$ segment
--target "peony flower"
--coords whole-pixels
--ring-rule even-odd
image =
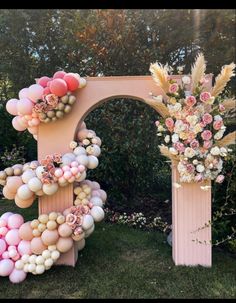
[[[207,141],[211,139],[212,137],[212,132],[209,130],[204,130],[201,135],[202,139]]]
[[[179,135],[175,133],[175,134],[172,135],[172,142],[175,143],[179,141]]]
[[[211,116],[209,113],[205,113],[202,118],[202,119],[205,125],[206,124],[210,124],[213,120],[212,114]]]
[[[188,137],[189,133],[187,132],[181,132],[180,131],[179,136],[182,140],[186,140]]]
[[[191,164],[187,164],[186,166],[187,172],[191,174],[195,171],[195,167]]]
[[[70,226],[71,226],[76,223],[77,217],[73,214],[71,213],[67,215],[66,218],[66,223]]]
[[[202,173],[205,169],[205,167],[203,165],[199,164],[196,166],[196,170],[200,173]]]
[[[177,155],[178,153],[178,152],[174,147],[170,147],[169,150],[170,153],[174,155]]]
[[[223,125],[223,120],[216,120],[215,122],[214,120],[213,127],[215,130],[220,130]]]
[[[186,105],[190,107],[191,107],[197,103],[195,102],[197,102],[195,97],[193,96],[188,96],[185,101]]]
[[[177,101],[176,102],[176,98],[173,97],[171,98],[167,101],[171,104],[175,105]]]
[[[219,147],[216,146],[212,148],[211,149],[210,153],[215,156],[220,154],[220,150]]]
[[[54,94],[49,94],[45,96],[44,97],[45,101],[46,99],[47,104],[53,107],[54,109],[57,105],[59,100],[58,96],[57,96]]]
[[[212,147],[212,141],[204,141],[203,146],[205,149],[208,149]]]
[[[169,92],[172,94],[176,93],[178,91],[179,87],[177,83],[172,83],[174,84],[171,84],[169,88]]]
[[[215,181],[218,183],[222,183],[223,182],[225,178],[224,175],[218,175]]]
[[[184,154],[187,158],[191,158],[196,154],[194,150],[195,149],[193,149],[189,147],[187,147],[184,152]]]
[[[174,148],[181,153],[184,152],[185,148],[183,143],[179,142],[175,142],[177,143],[174,143]]]
[[[211,98],[211,94],[208,92],[202,92],[200,95],[200,99],[202,102],[206,102]]]
[[[191,78],[188,76],[183,76],[182,79],[183,84],[190,84],[191,82]]]
[[[168,135],[166,135],[164,139],[165,143],[169,143],[170,141],[170,136]]]
[[[77,146],[78,145],[77,142],[73,141],[71,141],[69,146],[71,149],[75,149]]]
[[[45,111],[44,110],[45,107],[43,102],[39,102],[41,103],[36,103],[33,108],[36,113],[40,113]]]
[[[227,149],[225,147],[221,147],[220,150],[220,155],[224,157],[227,155]]]
[[[60,163],[62,162],[62,155],[58,153],[54,153],[53,158],[53,162]]]
[[[190,142],[190,147],[194,149],[197,149],[199,146],[199,142],[195,139]]]
[[[167,118],[165,121],[165,125],[169,128],[173,128],[174,124],[174,122],[172,118]]]

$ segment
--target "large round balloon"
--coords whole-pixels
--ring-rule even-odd
[[[10,99],[6,104],[6,108],[9,114],[10,113],[11,115],[15,115],[15,117],[18,113],[17,105],[19,100],[17,99]]]

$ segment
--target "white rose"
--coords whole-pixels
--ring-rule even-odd
[[[166,135],[164,139],[165,143],[169,143],[170,139],[170,136],[168,135]]]
[[[220,120],[222,120],[222,117],[219,115],[215,115],[214,118],[215,121]]]
[[[177,134],[173,134],[172,137],[172,142],[175,143],[179,141],[179,135]]]
[[[198,164],[198,160],[196,158],[194,161],[193,159],[193,164],[196,165]]]
[[[192,125],[196,125],[196,124],[198,121],[198,117],[195,115],[190,115],[192,116],[187,116],[186,118],[187,122],[188,122]]]
[[[159,132],[164,131],[164,128],[161,124],[160,126],[159,124],[158,129]]]
[[[222,138],[225,130],[219,130],[219,131],[215,133],[214,138],[216,140],[218,140]]]
[[[191,82],[191,80],[189,76],[183,76],[182,78],[182,82],[185,84],[190,84]]]
[[[178,152],[175,148],[171,147],[170,146],[169,151],[170,153],[174,155],[177,155],[178,153]]]
[[[200,164],[196,166],[196,170],[200,173],[204,171],[205,169],[203,165]]]
[[[184,155],[188,158],[192,158],[195,154],[195,152],[192,148],[188,147],[185,149]]]
[[[220,150],[219,147],[216,146],[212,148],[211,149],[210,153],[213,155],[219,155],[220,154]]]

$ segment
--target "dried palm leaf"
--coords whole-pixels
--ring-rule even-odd
[[[215,84],[211,92],[212,96],[216,96],[215,97],[221,93],[224,89],[227,83],[230,79],[231,77],[235,75],[234,72],[235,65],[236,64],[232,63],[231,64],[223,66],[221,70],[221,73],[217,76],[215,80]]]
[[[206,68],[206,64],[204,56],[202,53],[199,53],[194,64],[191,69],[192,85],[192,89],[193,91],[199,82],[204,76]]]
[[[144,99],[145,103],[149,104],[152,107],[163,117],[167,117],[171,115],[170,114],[169,111],[167,107],[163,102],[152,99]]]
[[[158,146],[160,150],[161,154],[170,159],[174,162],[178,162],[179,160],[179,158],[177,156],[170,153],[167,146],[162,145],[158,145]]]
[[[216,143],[216,145],[222,147],[227,146],[233,144],[235,144],[236,142],[236,131],[232,132],[223,137],[223,138]]]
[[[223,101],[222,104],[225,108],[226,111],[230,111],[228,110],[235,109],[236,107],[236,100],[234,99],[227,99]]]
[[[157,84],[159,86],[163,89],[165,93],[167,93],[169,89],[168,74],[168,70],[167,66],[161,66],[163,65],[159,63],[155,63],[150,65],[150,69],[149,69],[151,73],[154,80]]]

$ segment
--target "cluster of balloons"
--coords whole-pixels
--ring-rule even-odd
[[[99,137],[97,137],[95,132],[91,130],[87,130],[84,122],[78,132],[77,137],[81,138],[81,132],[91,134],[90,142],[96,142],[86,146],[82,143],[86,138],[85,134],[78,143],[76,141],[72,149],[73,151],[69,153],[65,153],[62,157],[62,162],[59,167],[55,169],[53,177],[53,183],[45,184],[43,174],[45,171],[45,167],[41,165],[37,160],[23,165],[17,164],[0,172],[0,183],[4,186],[3,191],[4,197],[10,200],[14,199],[17,206],[22,208],[26,208],[32,205],[36,197],[37,196],[48,195],[52,195],[56,193],[60,187],[66,186],[70,183],[83,181],[86,177],[86,169],[93,169],[97,167],[99,162],[97,157],[100,155],[101,151],[100,147],[101,141]]]
[[[80,216],[81,231],[77,236],[73,232],[73,227],[67,223],[68,216],[72,214],[74,209],[79,205],[66,209],[63,213],[57,212],[52,212],[48,214],[42,214],[36,219],[24,223],[24,219],[21,215],[8,212],[3,214],[0,218],[0,276],[4,277],[9,276],[11,283],[19,283],[26,279],[27,273],[31,273],[35,275],[41,274],[50,269],[59,258],[62,253],[66,253],[72,248],[74,241],[76,241],[78,250],[82,250],[85,245],[85,239],[93,232],[95,227],[94,222],[100,222],[104,217],[103,206],[106,200],[106,192],[100,189],[100,185],[96,182],[86,180],[79,186],[75,187],[75,192],[80,188],[89,189],[91,194],[88,198],[89,210],[85,215]],[[100,199],[103,205],[97,206],[95,198]]]
[[[69,113],[71,109],[71,105],[75,102],[75,96],[70,94],[79,88],[83,88],[86,84],[86,80],[78,75],[77,73],[67,73],[63,71],[58,71],[51,78],[44,76],[36,80],[36,84],[34,84],[29,87],[21,89],[19,93],[19,99],[11,99],[7,102],[6,107],[7,110],[10,114],[15,116],[12,121],[13,127],[18,131],[23,131],[27,129],[33,136],[37,140],[38,127],[41,121],[47,123],[51,121],[55,121],[63,117],[64,113]],[[47,112],[39,112],[35,110],[37,103],[43,100],[46,96],[52,94],[59,98],[59,103],[55,105],[55,109],[52,109]]]

